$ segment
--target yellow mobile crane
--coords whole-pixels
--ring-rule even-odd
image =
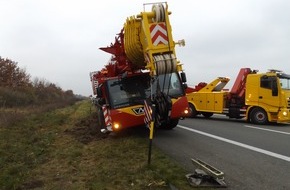
[[[95,101],[98,112],[99,119],[103,124],[103,131],[118,131],[126,128],[144,125],[144,118],[145,114],[144,101],[151,100],[156,106],[155,122],[157,127],[169,129],[175,128],[180,119],[186,117],[188,112],[188,103],[185,94],[186,78],[182,68],[182,64],[176,59],[175,48],[176,44],[184,45],[184,41],[173,42],[172,31],[169,19],[170,12],[168,10],[168,6],[166,2],[160,3],[144,4],[144,11],[136,15],[128,17],[121,31],[110,46],[99,49],[111,54],[111,58],[108,63],[103,69],[90,73],[90,77],[94,93],[97,97]],[[152,5],[151,11],[145,11],[145,6]]]

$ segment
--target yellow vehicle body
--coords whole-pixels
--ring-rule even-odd
[[[193,105],[195,110],[195,111],[205,116],[206,117],[210,117],[213,113],[217,113],[221,114],[225,113],[225,109],[227,106],[227,99],[229,92],[223,89],[224,87],[230,80],[229,78],[219,77],[208,84],[197,92],[188,93],[186,96],[188,101],[192,108]]]
[[[188,95],[187,94],[188,101],[194,105],[196,110],[200,112],[206,112],[219,113],[223,113],[224,109],[226,105],[226,97],[228,93],[229,92],[195,92]]]
[[[190,103],[194,105],[197,111],[202,113],[205,112],[219,113],[223,113],[223,111],[226,106],[226,100],[228,93],[228,92],[223,90],[223,87],[229,82],[229,78],[227,78],[219,77],[213,81],[197,92],[195,92],[187,94],[187,98],[189,102]]]
[[[136,16],[132,16],[127,19],[124,25],[124,46],[126,54],[128,58],[131,62],[140,66],[145,66],[146,69],[150,70],[150,74],[153,76],[162,74],[166,73],[179,72],[183,71],[182,64],[177,61],[175,50],[175,44],[185,45],[183,39],[179,42],[174,42],[172,35],[172,29],[169,20],[170,11],[168,11],[168,6],[166,2],[163,3],[153,4],[152,11],[148,12],[142,12]]]
[[[290,106],[290,91],[289,87],[283,89],[283,83],[280,77],[278,77],[277,73],[269,72],[265,74],[249,74],[247,78],[246,92],[245,97],[245,103],[247,106],[247,111],[246,115],[248,120],[251,120],[251,112],[253,112],[255,108],[259,108],[265,111],[269,122],[286,123],[290,123],[290,112],[289,114]],[[273,85],[277,87],[276,94],[273,90]],[[263,87],[263,77],[266,81]],[[273,83],[270,85],[268,84]]]
[[[242,98],[238,101],[234,99],[235,95],[230,91],[224,89],[223,87],[229,82],[228,78],[219,77],[198,91],[196,92],[187,93],[187,97],[192,113],[192,117],[201,114],[206,117],[210,117],[214,114],[223,114],[228,116],[231,118],[235,118],[239,119],[245,117],[247,121],[258,124],[266,124],[267,122],[290,123],[290,75],[289,75],[275,71],[264,73],[252,73],[247,75],[245,81]]]

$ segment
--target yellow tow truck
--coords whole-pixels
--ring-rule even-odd
[[[219,77],[208,84],[204,83],[201,83],[194,88],[189,87],[187,90],[187,97],[191,113],[191,117],[194,117],[200,114],[207,118],[212,116],[214,114],[223,114],[229,117],[238,119],[245,118],[249,122],[256,124],[265,124],[269,122],[286,123],[290,123],[290,75],[286,74],[281,71],[272,69],[265,73],[260,73],[256,70],[252,70],[249,68],[242,68],[239,73],[231,90],[228,90],[223,87],[231,80],[226,77]]]

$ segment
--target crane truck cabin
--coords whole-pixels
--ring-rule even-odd
[[[97,107],[98,117],[104,127],[103,131],[117,131],[125,128],[144,125],[144,100],[149,99],[156,104],[156,113],[155,122],[157,126],[169,129],[174,128],[178,123],[179,119],[186,117],[189,109],[187,99],[185,95],[186,78],[182,68],[182,64],[176,59],[175,48],[176,44],[184,45],[184,41],[174,42],[171,31],[171,27],[169,17],[168,4],[166,2],[154,4],[144,4],[144,11],[135,16],[128,17],[123,27],[120,32],[115,38],[115,42],[108,46],[100,49],[111,54],[111,58],[106,66],[99,71],[91,72],[90,76],[94,93],[97,97],[95,102]],[[145,11],[145,6],[151,6],[151,11]]]
[[[280,71],[272,69],[265,73],[259,73],[255,70],[251,70],[250,68],[242,68],[239,73],[233,86],[230,92],[223,89],[225,85],[229,82],[229,79],[225,77],[219,77],[210,83],[209,84],[201,83],[194,88],[188,90],[187,96],[190,108],[192,110],[191,117],[194,117],[199,114],[203,115],[205,117],[210,117],[214,114],[222,114],[226,115],[230,118],[237,118],[235,119],[245,118],[249,122],[257,124],[265,124],[269,122],[286,123],[290,123],[290,75],[284,73]]]

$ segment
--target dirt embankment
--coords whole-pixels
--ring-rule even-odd
[[[99,125],[98,126],[97,116],[94,114],[92,114],[92,115],[79,121],[75,125],[72,129],[67,129],[65,132],[72,135],[72,136],[80,142],[84,144],[87,144],[93,141],[96,141],[101,140],[108,137],[108,135],[101,132],[100,129],[101,129]]]

